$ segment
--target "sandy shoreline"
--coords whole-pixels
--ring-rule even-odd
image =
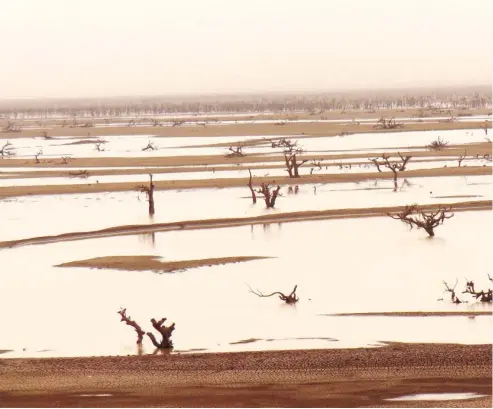
[[[141,225],[129,225],[117,226],[93,231],[64,233],[56,235],[35,237],[15,240],[1,241],[0,248],[9,248],[25,245],[31,245],[51,243],[55,242],[128,235],[180,230],[210,229],[260,224],[279,223],[348,218],[371,217],[381,217],[387,214],[404,210],[405,206],[393,206],[389,207],[334,209],[315,211],[305,211],[269,214],[253,217],[195,220],[184,221],[169,223],[160,223]],[[453,212],[479,210],[492,210],[492,200],[435,204],[419,206],[425,211],[436,209],[440,206],[450,207]]]
[[[483,398],[459,402],[482,407],[491,406],[491,370],[492,356],[491,345],[413,344],[392,343],[382,348],[327,350],[276,351],[212,354],[156,355],[117,357],[26,359],[0,359],[0,406],[16,407],[83,406],[124,407],[143,406],[270,407],[274,406],[291,407],[328,407],[409,406],[409,402],[390,402],[386,399],[417,393],[475,392],[489,396]],[[446,408],[458,402],[433,402]],[[421,408],[426,402],[417,402]]]

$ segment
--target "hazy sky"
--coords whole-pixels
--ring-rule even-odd
[[[493,0],[164,0],[0,0],[0,37],[2,41],[0,64],[0,97],[105,96],[137,94],[220,93],[239,91],[300,90],[326,90],[424,85],[491,84],[493,29]]]

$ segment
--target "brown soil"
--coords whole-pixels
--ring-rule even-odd
[[[152,127],[136,126],[129,127],[124,125],[115,127],[70,128],[62,127],[35,129],[24,129],[19,132],[0,132],[0,138],[13,140],[20,137],[43,137],[45,131],[50,138],[59,136],[92,137],[120,135],[149,135],[169,137],[182,137],[205,136],[209,137],[222,136],[248,136],[279,135],[334,136],[346,132],[354,133],[434,130],[467,129],[480,129],[484,126],[484,122],[473,121],[455,122],[429,122],[406,123],[401,129],[375,129],[374,125],[366,124],[359,125],[350,123],[346,124],[307,122],[301,123],[291,122],[281,126],[274,123],[255,123],[200,126]]]
[[[166,407],[409,407],[454,407],[458,401],[426,402],[392,402],[385,399],[419,393],[444,393],[473,392],[489,396],[460,402],[458,406],[491,407],[492,357],[491,345],[413,344],[393,343],[381,348],[359,349],[254,352],[215,354],[154,355],[123,357],[30,359],[0,359],[0,407]]]
[[[151,225],[128,225],[112,227],[95,231],[66,233],[58,235],[38,237],[0,242],[0,249],[25,245],[45,244],[55,242],[128,235],[180,230],[188,230],[233,227],[248,225],[307,221],[348,218],[373,217],[384,217],[388,213],[401,212],[406,206],[392,206],[390,207],[381,207],[354,209],[336,209],[317,211],[306,211],[268,214],[254,217],[198,220],[185,221],[170,223],[158,223]],[[440,206],[451,208],[454,212],[476,210],[492,210],[492,200],[424,205],[419,207],[425,211],[435,210]]]
[[[374,316],[397,317],[437,317],[460,316],[492,316],[492,311],[432,311],[426,312],[418,311],[416,312],[379,312],[357,313],[326,314],[321,314],[319,315],[330,316],[349,317],[354,316]]]
[[[150,270],[169,273],[181,270],[206,266],[228,264],[268,258],[268,257],[253,256],[249,257],[245,256],[216,258],[212,258],[193,260],[174,261],[170,262],[160,260],[160,257],[152,256],[107,256],[62,263],[55,267],[87,267],[101,269],[110,269],[136,271],[143,271]]]

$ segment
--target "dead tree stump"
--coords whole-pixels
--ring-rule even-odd
[[[149,186],[141,185],[137,186],[137,190],[142,193],[146,194],[149,205],[149,215],[153,216],[155,212],[154,199],[153,195],[155,186],[153,182],[153,175],[149,173],[150,179]]]

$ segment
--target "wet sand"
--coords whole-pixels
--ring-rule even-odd
[[[337,209],[314,211],[305,211],[269,214],[253,217],[195,220],[184,221],[169,223],[156,223],[152,225],[129,225],[117,226],[94,231],[65,233],[57,235],[36,237],[0,242],[0,248],[9,248],[25,245],[33,245],[76,240],[148,233],[181,230],[211,229],[260,224],[295,222],[348,218],[373,217],[380,217],[385,216],[389,213],[399,212],[405,209],[405,206],[384,207]],[[420,208],[425,211],[435,210],[441,206],[451,208],[453,212],[479,210],[492,210],[492,200],[482,200],[478,201],[421,205]]]
[[[139,255],[135,256],[108,256],[74,261],[60,264],[55,267],[85,267],[101,269],[110,269],[134,271],[143,271],[150,270],[169,273],[182,270],[207,266],[219,265],[242,262],[268,258],[260,256],[245,256],[201,259],[197,260],[169,261],[161,261],[160,257]]]
[[[253,118],[251,123],[230,124],[208,125],[151,127],[147,126],[123,126],[108,127],[96,126],[88,128],[80,127],[73,128],[67,127],[41,127],[37,129],[24,128],[19,132],[0,132],[0,138],[14,140],[19,137],[43,137],[45,133],[49,137],[65,136],[86,137],[100,137],[116,135],[150,135],[168,137],[183,137],[206,136],[210,137],[221,136],[256,136],[277,135],[281,136],[292,135],[319,136],[335,136],[345,132],[358,133],[365,132],[388,132],[434,130],[467,129],[481,129],[484,125],[484,121],[463,121],[459,122],[453,121],[442,122],[434,121],[426,122],[426,118],[421,122],[405,123],[403,128],[391,129],[376,129],[373,124],[337,123],[304,122],[271,123],[257,123]],[[378,119],[383,115],[375,114],[373,118]],[[351,119],[355,116],[350,116],[345,119]]]
[[[402,312],[375,312],[353,313],[327,314],[319,314],[325,316],[352,317],[364,316],[379,317],[379,316],[386,317],[438,317],[461,316],[492,316],[492,311],[476,311],[430,311],[424,312],[420,311],[412,312],[408,311]]]
[[[0,198],[31,195],[49,195],[72,194],[133,191],[137,190],[138,182],[123,182],[119,183],[96,183],[80,185],[49,185],[27,186],[14,186],[0,187]],[[387,172],[367,172],[347,174],[320,174],[304,175],[297,178],[290,178],[286,176],[267,176],[254,177],[253,186],[259,186],[263,183],[285,185],[294,185],[318,183],[340,183],[359,182],[367,180],[393,180],[393,172]],[[216,179],[195,179],[154,181],[155,190],[220,188],[233,187],[245,187],[245,191],[248,192],[248,178],[221,178]],[[411,170],[400,172],[399,178],[425,177],[458,176],[491,175],[491,166],[468,166],[466,167],[453,167]]]
[[[0,359],[0,407],[73,407],[77,406],[120,407],[199,407],[401,407],[418,406],[449,407],[471,405],[478,407],[491,407],[491,374],[492,354],[491,345],[413,344],[392,343],[382,348],[358,349],[255,352],[211,354],[154,355],[122,357],[24,359]],[[489,396],[466,401],[418,402],[389,402],[384,399],[419,393],[442,393],[473,392]]]

